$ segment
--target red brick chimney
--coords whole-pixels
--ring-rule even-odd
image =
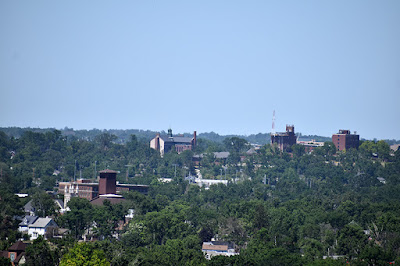
[[[197,133],[195,130],[194,132],[193,136],[194,134],[193,141],[193,148],[196,147],[197,141]]]
[[[100,176],[99,185],[99,195],[108,194],[116,194],[116,176],[117,172],[112,170],[107,169],[99,172]]]

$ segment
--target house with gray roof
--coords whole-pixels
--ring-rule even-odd
[[[35,212],[36,210],[33,206],[33,200],[30,200],[29,202],[24,205],[24,210],[25,214],[32,216],[35,216]]]
[[[34,223],[39,217],[35,216],[26,215],[23,219],[19,225],[18,231],[23,232],[28,232],[28,226]]]
[[[47,239],[48,236],[52,236],[51,237],[55,235],[58,229],[58,226],[52,218],[51,218],[45,217],[47,218],[39,218],[33,223],[29,225],[28,226],[28,234],[31,236],[30,239],[33,240],[37,239],[40,235]]]

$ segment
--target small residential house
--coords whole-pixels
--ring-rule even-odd
[[[24,210],[25,214],[31,216],[35,216],[35,211],[36,211],[34,207],[33,206],[33,200],[30,200],[29,202],[24,205]]]
[[[28,226],[34,223],[39,217],[35,216],[26,215],[23,219],[22,221],[19,225],[18,231],[22,232],[23,233],[28,233]]]
[[[1,254],[2,257],[9,258],[11,262],[12,265],[21,265],[26,263],[25,252],[26,244],[20,241],[18,241],[12,245],[7,251],[2,251]]]
[[[228,242],[216,241],[211,241],[209,242],[203,242],[202,249],[202,251],[207,259],[211,259],[214,256],[219,256],[217,255],[226,256],[230,256],[239,255],[239,253],[235,251],[234,244]]]
[[[48,217],[44,218],[39,218],[32,224],[28,225],[28,233],[31,237],[30,239],[32,240],[37,239],[40,235],[44,237],[44,238],[51,237],[52,237],[57,234],[58,226],[54,221],[52,218],[46,218]]]
[[[24,205],[24,210],[25,214],[31,216],[35,216],[36,209],[33,205],[33,200],[30,200],[29,202]],[[54,202],[57,207],[57,211],[61,213],[63,213],[65,212],[64,203],[62,200],[58,199],[53,199]]]

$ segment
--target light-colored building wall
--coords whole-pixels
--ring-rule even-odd
[[[207,188],[208,188],[212,185],[221,184],[227,185],[228,184],[228,180],[221,180],[205,179],[195,178],[195,182],[198,186],[203,187],[203,186]]]
[[[165,144],[163,139],[158,135],[150,141],[150,147],[160,152],[160,155],[163,156],[164,154]]]
[[[46,233],[49,233],[54,234],[55,229],[58,228],[57,224],[50,218],[38,218],[33,224],[28,226],[28,234],[30,235],[30,239],[33,240],[37,239],[40,236],[46,237]]]
[[[39,236],[44,236],[46,231],[45,232],[45,228],[30,227],[28,230],[28,234],[31,236],[30,239],[33,240],[37,239]]]

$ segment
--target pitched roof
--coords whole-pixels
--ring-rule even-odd
[[[25,257],[25,252],[21,252],[14,261],[14,264],[17,265],[18,265],[18,264],[21,260],[21,259]]]
[[[55,199],[54,201],[57,205],[58,207],[63,208],[64,208],[64,201],[60,199]]]
[[[21,241],[18,241],[12,245],[8,250],[9,251],[25,251],[26,245],[26,244]]]
[[[169,137],[168,135],[160,136],[160,138],[165,142],[183,143],[187,143],[190,144],[192,142],[193,138],[191,137],[187,137],[177,136]]]
[[[396,151],[400,148],[400,144],[394,144],[390,146],[390,149],[394,151]]]
[[[33,200],[30,200],[29,202],[24,205],[24,208],[25,212],[35,211],[35,208],[32,206]]]
[[[28,215],[24,217],[22,221],[19,225],[21,226],[26,225],[26,226],[34,223],[38,218],[37,216],[30,216]]]
[[[202,250],[212,250],[223,251],[227,251],[228,249],[228,245],[215,245],[210,242],[204,242],[202,246]]]
[[[173,137],[174,142],[185,143],[191,143],[193,138],[189,137]]]
[[[28,226],[29,227],[33,227],[44,228],[50,223],[54,223],[57,227],[57,224],[51,219],[53,218],[38,218],[34,223]]]
[[[257,153],[254,147],[251,148],[245,153],[249,155],[256,154]]]

